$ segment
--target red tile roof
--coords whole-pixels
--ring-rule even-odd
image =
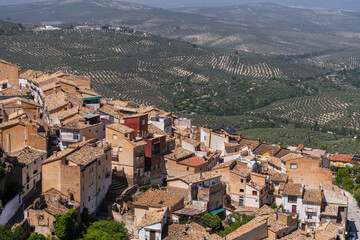
[[[196,156],[193,156],[191,157],[178,162],[178,164],[179,164],[195,167],[202,165],[207,163],[207,161],[203,160],[203,159]]]
[[[298,145],[298,146],[295,151],[300,151],[304,149],[304,145],[302,144]]]
[[[353,155],[337,154],[332,154],[331,156],[330,154],[329,160],[334,161],[349,162],[350,162],[353,156]]]

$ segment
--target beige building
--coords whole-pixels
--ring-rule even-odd
[[[20,67],[19,67],[15,65],[11,62],[7,62],[3,60],[0,60],[0,81],[4,80],[8,80],[11,85],[11,86],[15,86],[19,84],[19,73]]]
[[[166,208],[168,208],[171,213],[184,207],[184,197],[176,194],[164,191],[150,189],[141,195],[139,197],[134,203],[134,207],[135,223],[134,221],[135,226],[139,226],[142,221],[145,214],[150,211],[159,210]]]
[[[220,179],[221,175],[215,172],[206,172],[200,173],[190,174],[173,178],[167,179],[168,190],[169,192],[178,194],[184,197],[186,201],[193,205],[203,206],[207,211],[215,210],[223,206],[226,192],[225,186],[221,183]]]
[[[284,168],[290,179],[295,183],[303,184],[307,187],[312,188],[319,188],[321,184],[326,182],[331,183],[332,181],[332,172],[328,169],[320,167],[320,158],[313,158],[302,156],[298,154],[291,153],[281,158],[282,162],[282,168]],[[313,177],[316,176],[316,178]]]
[[[22,196],[23,198],[28,195],[28,193],[32,190],[40,187],[41,181],[41,163],[45,160],[47,155],[46,151],[37,150],[30,147],[25,147],[25,148],[8,154],[9,158],[8,157],[9,161],[18,167],[20,171],[20,176],[21,181],[19,182],[23,187],[23,191]]]
[[[78,220],[80,223],[80,204],[76,201],[63,194],[57,190],[52,188],[43,193],[40,198],[36,199],[30,208],[25,211],[25,217],[28,221],[30,226],[35,229],[33,231],[42,234],[45,236],[49,235],[53,235],[55,230],[54,227],[54,223],[56,220],[55,215],[60,214],[64,214],[71,209],[75,209],[78,214]]]
[[[145,171],[145,150],[144,148],[147,143],[141,139],[137,140],[134,135],[134,130],[126,126],[119,123],[114,123],[106,126],[105,142],[111,144],[112,148],[111,154],[112,158],[112,167],[117,173],[125,175],[129,185],[136,185],[134,184],[142,185],[146,184],[150,182],[150,176],[146,175]]]
[[[302,227],[308,229],[314,229],[319,227],[320,223],[320,214],[323,207],[323,191],[320,189],[311,189],[305,188],[302,203],[303,201],[301,219],[302,223]]]
[[[262,239],[266,239],[268,236],[268,223],[267,218],[263,217],[257,217],[252,220],[246,224],[243,225],[237,229],[226,236],[226,239],[231,240],[246,240],[255,239],[259,240]]]
[[[226,191],[229,198],[227,204],[228,205],[242,206],[246,206],[245,203],[245,194],[246,184],[250,179],[250,174],[251,170],[246,164],[236,160],[232,160],[234,161],[229,161],[218,165],[213,168],[213,171],[217,172],[221,174],[221,181],[226,184]]]
[[[55,152],[52,156],[42,163],[42,188],[43,192],[53,188],[67,195],[71,196],[71,199],[78,201],[81,206],[81,210],[86,207],[90,213],[94,213],[104,198],[111,182],[111,150],[110,145],[104,144],[101,142],[96,143],[89,141],[71,145],[63,151],[59,152]]]
[[[45,151],[47,150],[47,131],[44,126],[40,123],[32,120],[22,118],[20,119],[16,119],[6,122],[0,124],[0,142],[5,152],[9,153],[18,151],[22,149],[26,146]]]
[[[208,162],[202,158],[198,157],[192,152],[188,150],[179,147],[176,148],[170,153],[164,156],[165,168],[167,173],[167,177],[170,178],[174,177],[193,173],[197,173],[204,172],[208,171]]]
[[[259,208],[268,203],[269,199],[268,198],[268,194],[270,186],[269,184],[269,180],[268,176],[260,174],[255,173],[251,172],[253,173],[250,173],[250,180],[246,183],[245,196],[245,205],[246,207],[250,207]]]

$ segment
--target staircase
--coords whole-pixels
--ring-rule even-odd
[[[112,182],[104,199],[100,206],[96,215],[98,218],[102,219],[106,219],[109,217],[111,217],[108,210],[112,205],[115,201],[117,197],[121,195],[121,194],[128,186],[127,181],[125,177],[121,177],[114,175],[112,177]]]

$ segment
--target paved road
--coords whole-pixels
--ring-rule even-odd
[[[348,198],[348,214],[349,226],[351,227],[351,231],[356,233],[357,239],[359,239],[360,229],[360,211],[355,200],[351,194],[347,192],[346,191],[346,195]]]

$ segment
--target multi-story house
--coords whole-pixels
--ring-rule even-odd
[[[2,114],[3,122],[11,120],[17,118],[20,113],[24,113],[27,117],[33,120],[36,120],[42,117],[42,106],[38,104],[31,99],[29,99],[18,97],[13,97],[15,98],[11,98],[5,99],[0,101],[0,105],[2,106]]]
[[[221,181],[226,184],[226,192],[229,197],[227,200],[226,205],[245,206],[245,196],[246,184],[250,179],[250,175],[251,169],[247,167],[247,164],[234,160],[233,161],[229,161],[218,165],[213,168],[213,171],[218,172],[221,176]]]
[[[7,62],[3,60],[0,60],[0,80],[8,80],[11,86],[15,86],[19,84],[19,75],[20,67],[19,67],[15,65],[10,61],[11,62]]]
[[[280,206],[282,203],[282,193],[286,184],[288,181],[288,176],[284,173],[280,173],[276,171],[270,169],[266,172],[269,174],[270,178],[270,183],[269,200],[269,204],[276,203],[277,206]]]
[[[43,150],[38,150],[27,146],[22,149],[8,154],[8,161],[14,164],[14,165],[17,170],[18,174],[18,178],[17,180],[20,185],[23,186],[22,198],[24,198],[33,190],[35,190],[40,187],[41,181],[41,164],[46,158],[47,153]]]
[[[215,210],[223,206],[226,192],[225,186],[220,182],[221,174],[214,172],[201,172],[167,179],[168,191],[172,193],[178,194],[184,197],[186,201],[193,205],[202,206],[209,211]]]
[[[198,157],[192,152],[182,148],[178,147],[168,154],[164,156],[165,167],[167,175],[167,178],[170,178],[187,174],[194,173],[204,172],[208,171],[208,162],[203,159]]]
[[[105,136],[105,123],[101,122],[99,114],[88,114],[84,116],[77,115],[79,116],[71,120],[60,126],[60,149],[66,149],[69,145],[80,142],[84,140],[94,139],[99,140],[103,139]]]
[[[304,186],[303,184],[291,183],[287,183],[284,188],[282,195],[282,205],[285,212],[294,213],[292,214],[297,214],[299,219],[302,219],[302,214],[303,202],[302,202],[304,191]]]
[[[64,151],[56,152],[50,157],[42,163],[42,191],[45,192],[52,188],[66,195],[70,196],[70,199],[80,202],[81,211],[85,208],[89,209],[89,213],[94,213],[103,200],[111,183],[111,147],[107,144],[103,144],[103,142],[92,142],[88,141],[68,146]]]
[[[322,183],[327,182],[332,183],[332,172],[328,169],[320,167],[321,159],[312,157],[307,155],[302,155],[291,153],[281,158],[282,162],[282,168],[284,168],[289,177],[293,180],[294,183],[304,184],[307,187],[317,189],[315,188],[319,188]],[[312,177],[316,175],[316,178]]]
[[[171,134],[172,132],[172,118],[167,116],[150,116],[148,122],[149,120],[149,124],[152,124],[157,127],[163,131],[167,134]]]
[[[305,189],[304,192],[302,201],[303,203],[302,207],[301,222],[303,226],[304,224],[303,228],[310,229],[318,228],[320,224],[320,215],[323,205],[323,193],[321,189]]]
[[[20,118],[22,119],[16,119],[0,124],[0,142],[5,152],[9,153],[21,150],[25,148],[25,146],[29,146],[33,148],[45,151],[47,150],[47,131],[45,127],[41,123],[34,121],[30,119]]]
[[[150,183],[150,177],[145,172],[145,146],[147,143],[141,139],[136,139],[134,135],[134,130],[126,126],[119,123],[114,123],[106,126],[106,132],[105,141],[110,144],[111,144],[112,148],[111,154],[112,158],[112,166],[113,170],[120,174],[124,174],[126,178],[129,185],[142,185]]]
[[[268,198],[268,194],[270,186],[269,183],[269,177],[265,175],[259,174],[253,172],[251,173],[250,174],[250,178],[248,182],[246,183],[245,194],[245,206],[248,207],[261,208],[264,204],[268,204],[269,199]]]

